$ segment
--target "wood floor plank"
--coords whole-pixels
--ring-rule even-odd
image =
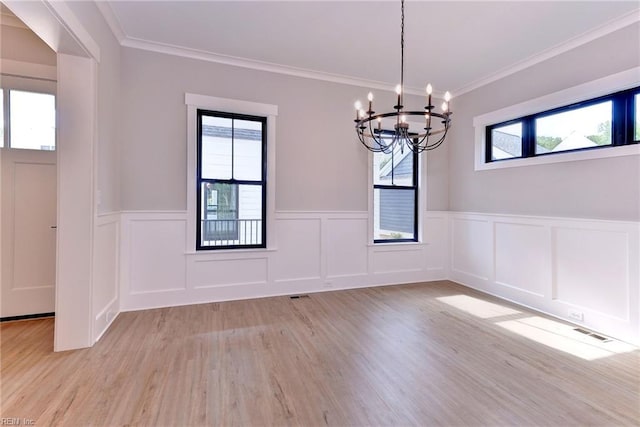
[[[441,425],[446,426],[533,425],[556,426],[579,425],[640,425],[640,351],[617,341],[604,344],[578,334],[562,322],[448,282],[417,284],[320,293],[297,299],[281,297],[207,304],[123,313],[93,348],[53,354],[53,318],[0,324],[0,416],[33,419],[37,425],[104,426],[304,426]]]

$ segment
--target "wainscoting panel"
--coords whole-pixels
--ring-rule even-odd
[[[549,282],[548,274],[550,266],[548,239],[548,229],[541,225],[503,222],[495,222],[495,280],[496,284],[534,295],[538,297],[543,297],[548,294]]]
[[[92,311],[94,318],[93,336],[95,342],[104,333],[119,311],[119,259],[120,245],[119,214],[107,214],[98,216],[95,221],[93,261],[93,289],[92,296],[93,300]]]
[[[275,281],[320,278],[321,272],[321,218],[298,217],[300,218],[276,219],[277,240],[278,244],[277,250],[273,257],[273,277]]]
[[[326,244],[325,242],[327,261],[327,277],[331,279],[335,278],[359,276],[367,274],[368,266],[367,246],[368,230],[368,221],[366,215],[362,218],[337,219],[333,218],[326,221]]]
[[[611,221],[450,212],[451,262],[450,279],[459,283],[538,310],[575,323],[591,330],[636,344],[640,344],[640,224],[636,222]]]
[[[233,259],[201,259],[191,256],[187,262],[187,284],[195,289],[224,286],[227,285],[266,285],[267,281],[267,271],[268,259],[264,257]]]
[[[427,244],[425,248],[426,253],[427,269],[434,276],[434,280],[438,278],[444,279],[448,277],[449,259],[449,221],[447,212],[428,212],[425,217],[424,226],[424,239]]]
[[[478,218],[468,217],[454,217],[452,221],[452,268],[456,273],[472,277],[478,280],[487,281],[491,273],[490,268],[493,265],[492,260],[492,241],[491,224],[487,220]]]
[[[130,236],[129,240],[130,248],[128,252],[130,259],[130,294],[154,292],[186,290],[186,272],[184,248],[185,243],[185,227],[186,223],[184,219],[169,219],[159,218],[150,220],[132,219],[128,225]]]
[[[274,238],[275,245],[266,249],[195,252],[187,248],[186,212],[147,212],[138,211],[121,213],[120,296],[120,306],[123,311],[208,302],[316,292],[331,290],[444,279],[447,263],[442,257],[447,251],[447,218],[447,212],[433,213],[434,224],[428,242],[405,245],[370,245],[368,241],[368,214],[364,212],[278,212],[275,217]],[[427,248],[439,257],[435,260],[428,259]]]
[[[389,273],[398,273],[415,272],[425,270],[425,265],[426,261],[424,254],[423,245],[417,245],[413,246],[390,246],[386,248],[383,246],[374,248],[372,252],[372,269],[374,274]]]
[[[557,300],[623,320],[628,320],[629,300],[629,236],[627,232],[572,228],[554,227],[554,249],[556,264],[554,280],[554,295]]]

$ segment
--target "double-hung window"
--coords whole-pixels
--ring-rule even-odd
[[[378,152],[373,154],[373,195],[374,243],[407,242],[413,242],[418,241],[418,155],[405,147],[403,151],[399,148],[388,153]]]
[[[266,152],[267,118],[263,117],[212,111],[197,109],[197,116],[197,233],[196,246],[197,250],[243,248],[266,248]]]

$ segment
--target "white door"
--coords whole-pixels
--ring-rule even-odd
[[[55,312],[56,231],[56,151],[2,149],[1,163],[1,181],[0,222],[1,232],[0,317],[4,318],[8,317]]]

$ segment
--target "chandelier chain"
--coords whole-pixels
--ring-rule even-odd
[[[404,0],[401,0],[401,79],[400,83],[401,87],[401,92],[400,105],[402,105],[404,94],[404,24],[405,19],[404,6]]]

